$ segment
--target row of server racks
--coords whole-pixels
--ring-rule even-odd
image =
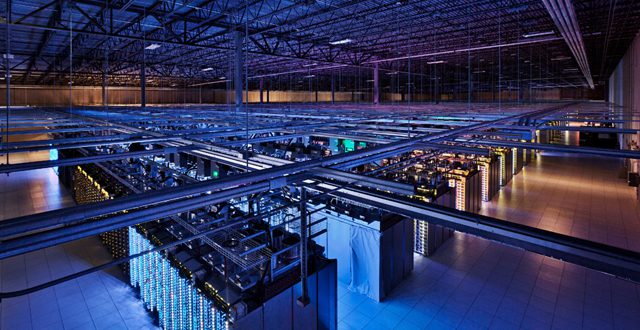
[[[295,302],[301,296],[299,236],[279,229],[276,236],[263,221],[252,222],[246,227],[233,232],[235,237],[214,237],[209,239],[229,255],[223,255],[202,240],[195,240],[167,249],[150,252],[189,234],[189,225],[195,226],[201,223],[199,217],[210,217],[212,212],[194,211],[100,234],[99,238],[115,260],[139,253],[143,255],[120,265],[130,285],[136,289],[144,305],[159,326],[165,329],[262,329],[278,327],[289,328],[303,324],[314,329],[336,329],[337,323],[336,261],[322,257],[322,249],[311,240],[308,245],[309,253],[307,282],[314,289],[309,292],[310,306],[300,306]],[[91,204],[135,193],[124,181],[135,181],[135,177],[117,177],[123,164],[102,164],[60,167],[58,171],[60,181],[72,191],[75,201],[79,204]],[[244,260],[237,260],[241,248],[250,242],[270,247],[259,250],[265,257],[273,257],[255,267],[243,270],[233,261],[249,263],[248,257],[256,257],[258,254],[246,254]],[[65,150],[60,152],[59,158],[78,156],[78,150]],[[282,319],[275,323],[273,317]]]

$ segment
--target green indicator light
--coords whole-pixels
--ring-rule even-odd
[[[343,144],[345,148],[345,152],[355,151],[355,145],[354,141],[349,139],[345,139],[344,141],[343,139]]]

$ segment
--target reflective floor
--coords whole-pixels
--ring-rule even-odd
[[[615,159],[571,154],[548,153],[541,154],[519,174],[515,175],[510,183],[501,189],[498,195],[489,203],[485,203],[480,213],[486,215],[572,236],[583,238],[640,252],[640,204],[636,199],[634,187],[629,187],[625,179],[620,178],[621,161]]]
[[[640,285],[606,275],[592,270],[461,233],[456,233],[454,238],[446,242],[432,259],[415,255],[415,270],[383,303],[377,303],[363,295],[348,291],[344,283],[339,284],[339,329],[564,329],[637,329],[640,322]]]
[[[25,296],[3,300],[0,304],[0,329],[149,329],[154,327],[140,302],[135,296],[133,290],[124,282],[120,271],[116,269],[103,271],[74,280]],[[93,237],[0,261],[0,288],[3,292],[23,289],[85,269],[111,260],[110,256],[97,238]],[[9,176],[0,175],[0,219],[6,219],[73,205],[73,201],[68,191],[59,185],[57,177],[51,169],[14,173]]]
[[[416,267],[412,275],[394,291],[390,297],[382,303],[376,303],[361,295],[347,291],[345,283],[340,283],[341,293],[339,300],[339,328],[344,329],[481,329],[485,328],[498,329],[637,329],[640,322],[640,285],[618,279],[589,269],[457,232],[455,237],[440,248],[432,259],[415,255]],[[635,199],[635,190],[619,177],[621,163],[614,159],[552,153],[543,153],[511,181],[492,202],[484,204],[481,213],[531,226],[606,243],[640,251],[640,205]]]
[[[52,210],[74,205],[73,197],[59,184],[57,175],[50,169],[36,170],[12,173],[8,176],[5,174],[0,174],[0,221],[6,219]]]

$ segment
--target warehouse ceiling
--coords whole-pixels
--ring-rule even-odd
[[[357,89],[371,79],[373,65],[379,65],[384,80],[413,75],[415,79],[440,81],[452,89],[523,86],[536,88],[590,86],[590,79],[597,85],[603,85],[640,27],[640,2],[632,0],[606,1],[573,1],[577,30],[566,33],[553,16],[553,8],[557,3],[571,5],[570,1],[439,1],[395,0],[391,1],[325,0],[321,1],[253,0],[240,1],[228,0],[160,0],[8,0],[1,10],[2,21],[12,23],[2,25],[1,35],[4,53],[9,45],[12,84],[65,85],[71,80],[74,85],[100,85],[104,79],[110,85],[139,85],[140,67],[145,63],[147,86],[210,86],[222,88],[233,73],[236,44],[242,47],[246,59],[244,73],[252,87],[262,78],[292,89],[301,84],[303,77],[315,77],[317,84],[327,85],[338,76],[342,85]],[[582,66],[580,53],[568,39],[571,35],[579,37],[588,64]]]

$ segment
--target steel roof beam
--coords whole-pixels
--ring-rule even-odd
[[[549,256],[617,276],[635,281],[640,281],[640,253],[587,240],[527,226],[510,221],[493,218],[468,212],[460,211],[431,203],[422,203],[378,191],[367,191],[352,187],[328,193],[331,195],[351,200],[396,214],[438,225],[521,248],[540,254]],[[326,184],[320,184],[311,189],[316,189],[322,192],[326,192],[338,187]]]

